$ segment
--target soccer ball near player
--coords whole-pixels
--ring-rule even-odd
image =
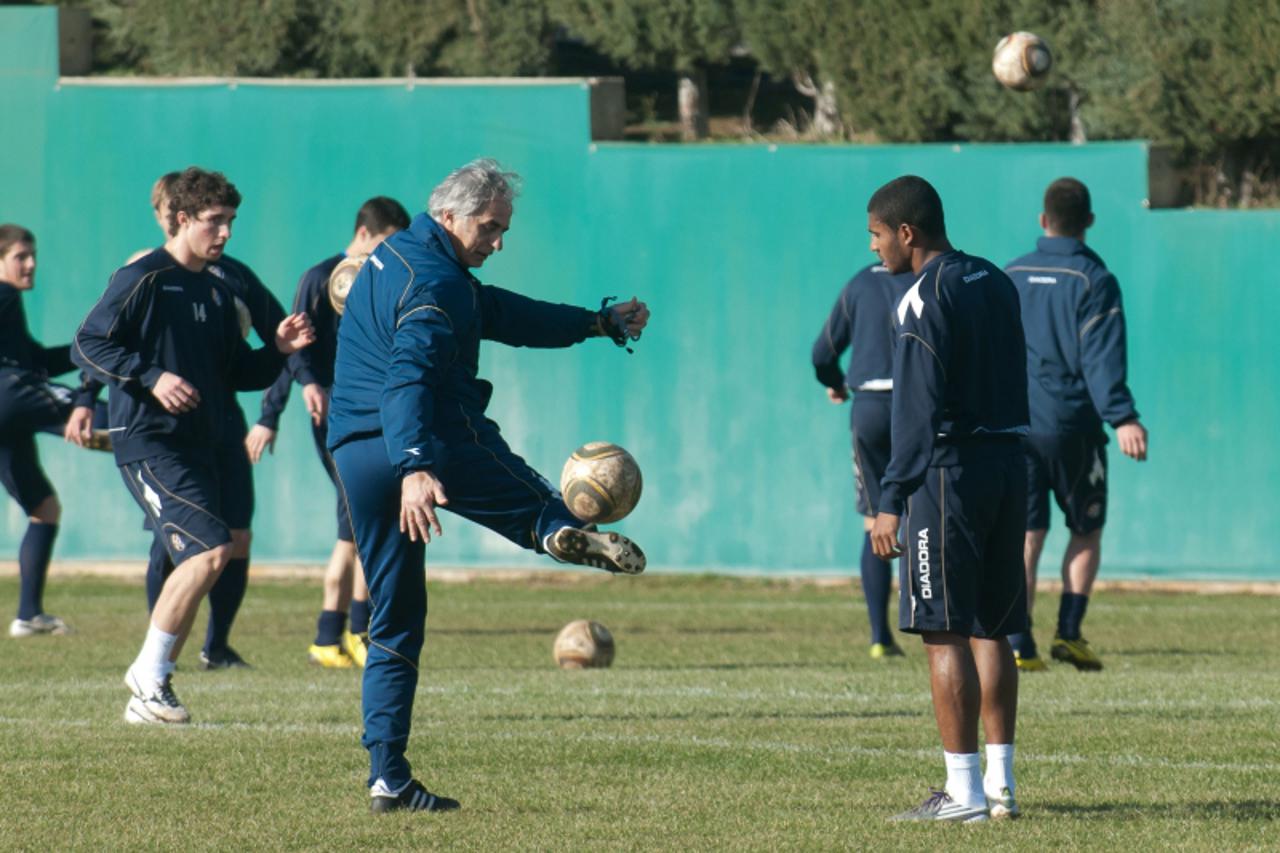
[[[642,489],[642,476],[635,459],[622,447],[606,442],[591,442],[577,449],[566,462],[561,474],[561,491],[567,507],[578,518],[587,523],[610,523],[622,519],[632,511],[640,498]]]
[[[614,658],[615,648],[613,637],[606,627],[595,621],[580,619],[569,623],[559,632],[553,647],[554,659],[561,668],[568,669],[601,668],[610,666]]]
[[[337,314],[342,316],[345,306],[345,301],[353,283],[368,256],[362,254],[349,256],[339,262],[331,272],[327,286],[330,302]]]
[[[1007,88],[1019,91],[1029,91],[1042,85],[1048,76],[1053,63],[1052,55],[1047,44],[1037,35],[1021,31],[1007,35],[1000,40],[994,51],[992,66],[993,72],[998,81]]]

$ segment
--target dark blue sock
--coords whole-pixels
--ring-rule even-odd
[[[229,633],[244,597],[247,584],[249,558],[232,558],[227,563],[208,595],[209,607],[209,615],[204,650],[207,655],[215,651],[221,651],[227,648]]]
[[[362,634],[368,631],[370,612],[368,601],[353,599],[351,603],[350,612],[350,631],[354,634]]]
[[[1088,602],[1088,596],[1079,594],[1063,592],[1060,602],[1057,637],[1068,640],[1079,640],[1081,633],[1081,624],[1084,618]]]
[[[1031,620],[1028,616],[1027,631],[1008,635],[1008,640],[1013,650],[1023,659],[1038,657],[1038,650],[1033,636]]]
[[[894,641],[892,633],[887,624],[887,609],[891,588],[891,577],[892,569],[889,563],[878,558],[874,553],[869,534],[864,535],[864,542],[860,563],[860,576],[869,616],[872,643],[892,645]]]
[[[346,614],[336,611],[322,611],[317,621],[317,632],[314,645],[324,646],[338,644],[343,631],[346,619]]]
[[[168,552],[158,539],[153,537],[145,580],[148,605],[148,612],[153,611],[166,579],[173,569]]]
[[[54,544],[58,531],[58,525],[31,521],[21,542],[19,551],[20,593],[17,617],[23,620],[29,620],[43,612],[43,592]]]

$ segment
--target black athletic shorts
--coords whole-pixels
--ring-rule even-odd
[[[1107,505],[1107,473],[1106,434],[1100,431],[1096,433],[1028,436],[1026,442],[1028,510],[1026,524],[1028,530],[1047,530],[1050,526],[1049,495],[1051,491],[1064,516],[1067,529],[1080,534],[1089,534],[1105,525]]]
[[[134,498],[148,516],[154,535],[162,542],[175,566],[194,556],[231,542],[230,528],[220,515],[220,489],[217,453],[184,452],[158,455],[120,466],[121,474]]]
[[[252,466],[242,439],[219,446],[218,453],[219,504],[223,520],[231,530],[246,530],[251,527],[255,506],[255,493]]]
[[[71,389],[47,382],[27,371],[0,370],[0,483],[29,516],[46,498],[56,493],[41,467],[34,435],[37,431],[61,434],[71,409]]]
[[[1025,460],[1018,442],[992,442],[958,449],[959,464],[928,468],[924,483],[909,499],[902,526],[904,552],[900,562],[900,629],[908,633],[942,632],[981,638],[994,638],[1027,630],[1027,605],[1023,550],[1026,517]]]
[[[853,444],[853,460],[857,510],[862,516],[872,517],[876,515],[880,497],[880,484],[890,459],[891,443],[890,423],[892,396],[890,392],[865,391],[853,393],[851,420]]]

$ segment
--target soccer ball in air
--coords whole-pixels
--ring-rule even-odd
[[[591,442],[577,449],[566,462],[561,475],[561,491],[567,507],[579,519],[588,523],[610,523],[622,519],[632,511],[640,498],[642,489],[642,476],[635,459],[622,447],[606,442]]]
[[[1000,40],[994,51],[992,66],[993,72],[998,81],[1007,88],[1019,91],[1029,91],[1043,84],[1051,70],[1053,59],[1048,45],[1037,35],[1021,31],[1007,35]]]
[[[569,623],[559,633],[554,643],[553,652],[556,663],[564,669],[602,668],[610,666],[614,658],[615,648],[613,637],[607,628],[600,623],[595,621],[580,619]]]

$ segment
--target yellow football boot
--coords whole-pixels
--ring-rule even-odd
[[[1047,670],[1047,664],[1041,657],[1037,656],[1022,657],[1016,649],[1013,652],[1017,669],[1024,672],[1042,672]]]
[[[892,657],[900,657],[904,656],[903,650],[895,643],[884,644],[882,643],[873,643],[870,648],[869,655],[872,659],[879,660]]]
[[[326,668],[351,668],[354,664],[351,658],[340,645],[319,645],[313,644],[309,647],[308,654],[309,662]]]
[[[348,630],[343,633],[341,644],[346,654],[357,667],[363,668],[366,664],[368,633],[354,634]]]
[[[1055,635],[1051,648],[1051,656],[1056,660],[1072,664],[1080,671],[1099,671],[1104,668],[1101,660],[1089,646],[1088,642],[1082,637],[1072,640],[1063,639]]]

